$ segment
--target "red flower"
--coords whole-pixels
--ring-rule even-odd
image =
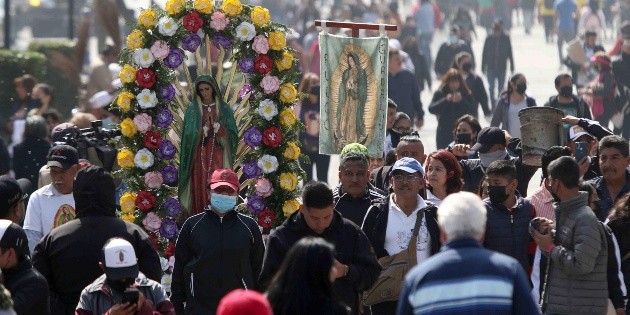
[[[155,234],[151,233],[150,235],[149,233],[149,239],[151,242],[155,250],[159,250],[159,242],[158,238]]]
[[[257,72],[264,75],[265,74],[269,73],[272,69],[273,63],[273,61],[269,56],[265,55],[259,55],[255,60],[254,67]]]
[[[197,12],[193,11],[183,17],[183,26],[188,30],[194,33],[196,33],[203,25],[203,20]]]
[[[280,130],[275,127],[270,127],[263,132],[263,143],[268,146],[274,148],[278,147],[280,143],[282,140],[282,135],[280,131]]]
[[[262,227],[263,228],[270,228],[272,227],[275,220],[276,214],[268,208],[265,208],[258,216],[258,225]]]
[[[164,252],[165,257],[168,258],[174,255],[175,253],[175,244],[171,242],[169,242]]]
[[[150,192],[146,191],[140,191],[137,196],[136,200],[135,201],[136,206],[142,211],[146,213],[150,211],[154,206],[156,202],[156,197],[151,194]]]
[[[144,136],[144,146],[149,149],[154,150],[159,148],[162,142],[162,139],[159,133],[154,131],[148,131]]]
[[[150,88],[156,83],[156,76],[153,70],[146,68],[145,68],[138,70],[136,73],[136,79],[139,86],[145,88],[149,89]]]

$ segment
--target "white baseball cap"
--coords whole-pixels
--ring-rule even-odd
[[[139,271],[136,255],[133,246],[127,241],[121,238],[112,238],[107,242],[103,248],[103,261],[106,277],[111,280],[118,280],[132,278],[137,278]]]
[[[104,108],[110,104],[111,104],[113,100],[113,96],[107,91],[100,91],[92,96],[89,100],[90,104],[92,108]]]

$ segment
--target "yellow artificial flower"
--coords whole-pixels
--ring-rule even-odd
[[[280,100],[285,103],[290,104],[294,103],[296,99],[297,95],[297,91],[295,87],[294,87],[292,83],[286,83],[281,86],[280,91]]]
[[[238,15],[242,12],[243,6],[239,0],[225,0],[222,5],[222,9],[226,14],[230,16],[234,16]]]
[[[135,216],[133,213],[124,213],[121,215],[121,219],[127,222],[134,223],[136,217]]]
[[[297,118],[295,114],[291,108],[286,108],[279,114],[280,124],[283,126],[287,127],[291,127],[296,122]]]
[[[130,111],[131,107],[131,101],[136,97],[131,93],[126,91],[122,91],[118,96],[116,104],[125,113]]]
[[[284,32],[275,31],[270,33],[268,38],[269,46],[272,50],[281,50],[286,47],[286,38]]]
[[[289,191],[293,191],[297,187],[298,181],[297,175],[294,173],[282,173],[280,176],[280,187],[285,190]]]
[[[269,10],[263,7],[259,6],[255,6],[251,13],[251,17],[252,21],[253,24],[259,27],[266,25],[269,21],[270,19],[270,15]]]
[[[174,16],[178,14],[183,10],[184,10],[186,4],[184,0],[168,0],[166,4],[166,10],[169,15]]]
[[[124,148],[118,152],[117,157],[117,162],[120,167],[125,168],[131,168],[135,166],[134,160],[135,156],[135,155],[131,150]]]
[[[136,194],[129,192],[127,192],[122,195],[120,199],[120,203],[121,209],[123,213],[129,213],[133,214],[135,207]]]
[[[120,126],[122,135],[129,138],[132,137],[137,134],[137,128],[135,124],[131,118],[126,118],[121,122]]]
[[[285,216],[288,217],[295,212],[300,209],[300,204],[297,200],[293,199],[285,201],[285,202],[282,209]]]
[[[213,2],[209,0],[195,0],[194,3],[194,9],[201,13],[205,14],[209,14],[212,13],[213,6]]]
[[[284,51],[282,55],[281,59],[275,61],[276,66],[280,71],[289,70],[293,65],[294,58],[292,53],[288,52],[289,51]]]
[[[296,160],[299,158],[301,151],[300,147],[294,142],[289,142],[287,147],[283,153],[283,156],[288,159],[292,160]]]
[[[121,82],[126,83],[130,83],[135,81],[136,79],[136,71],[131,65],[127,64],[125,64],[121,70],[119,76]]]
[[[143,27],[148,29],[154,27],[156,24],[156,16],[154,11],[150,9],[146,9],[146,10],[141,11],[140,16],[139,14],[138,21],[139,25],[143,26]]]
[[[133,50],[135,49],[142,48],[144,44],[144,42],[143,33],[139,30],[133,30],[128,36],[126,40],[126,44],[128,48]]]

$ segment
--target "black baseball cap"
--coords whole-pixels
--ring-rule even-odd
[[[26,256],[30,256],[30,251],[28,245],[28,240],[26,235],[23,229],[18,225],[9,220],[4,219],[0,219],[0,247],[5,249],[9,249],[11,248],[15,249],[17,256],[21,257]]]
[[[477,138],[477,142],[471,149],[472,151],[476,151],[480,153],[487,153],[490,149],[490,148],[496,144],[506,144],[505,135],[503,130],[497,127],[486,127],[481,130],[478,134]]]
[[[24,178],[16,180],[11,177],[7,175],[2,175],[4,176],[0,176],[0,211],[7,211],[14,206],[19,202],[26,199],[28,196],[27,192],[31,190],[30,189],[31,184],[29,180]]]
[[[67,169],[74,165],[79,163],[79,156],[78,152],[74,147],[67,145],[59,145],[52,147],[49,151],[47,158],[48,161],[47,166],[52,167],[57,167]]]

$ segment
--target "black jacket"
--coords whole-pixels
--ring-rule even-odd
[[[612,62],[613,69],[613,73],[617,81],[617,83],[626,87],[630,88],[630,55],[622,52],[620,56],[614,58]]]
[[[510,37],[504,33],[499,35],[491,35],[486,38],[483,48],[482,63],[482,69],[483,73],[491,72],[498,74],[506,72],[506,64],[509,60],[511,72],[514,72],[514,62]]]
[[[82,290],[104,273],[98,264],[102,259],[102,248],[109,239],[115,237],[123,238],[133,245],[140,271],[152,280],[161,281],[162,271],[158,255],[147,234],[141,227],[117,218],[115,214],[115,189],[112,177],[103,175],[104,171],[98,167],[90,167],[78,173],[73,188],[77,218],[54,229],[39,242],[34,251],[33,265],[47,280],[50,288],[51,314],[74,314]]]
[[[389,212],[390,203],[389,198],[384,200],[384,202],[370,207],[361,228],[365,233],[369,240],[378,258],[389,256],[389,254],[385,248],[385,241]],[[430,251],[432,255],[439,251],[441,244],[439,234],[439,228],[437,222],[437,207],[427,201],[427,207],[421,209],[424,213],[428,231],[430,236],[431,247]]]
[[[32,183],[31,188],[27,193],[31,194],[36,189],[39,177],[39,171],[42,166],[46,165],[47,161],[47,154],[51,147],[50,143],[42,139],[36,140],[28,140],[28,139],[14,147],[13,160],[13,168],[16,178],[26,178]]]
[[[264,253],[264,246],[260,230],[256,222],[251,218],[235,211],[230,211],[222,218],[213,211],[207,210],[187,219],[183,226],[178,238],[175,254],[175,264],[173,272],[171,300],[178,314],[215,314],[220,299],[234,289],[259,289],[257,278],[260,272]],[[184,311],[184,302],[186,306]]]
[[[471,73],[466,77],[465,82],[466,84],[471,91],[475,102],[475,104],[473,116],[477,117],[478,109],[480,105],[482,109],[485,116],[490,115],[491,111],[488,105],[488,95],[485,88],[483,80],[481,77],[473,73]]]
[[[373,170],[370,176],[371,180],[371,184],[376,188],[382,191],[387,195],[389,193],[390,183],[391,172],[392,166],[390,165],[386,165]]]
[[[342,185],[340,184],[333,189],[333,198],[335,205],[335,209],[345,218],[360,226],[363,222],[366,213],[370,206],[386,197],[385,192],[373,186],[372,184],[368,183],[365,192],[362,196],[355,198],[348,193],[344,193]]]
[[[451,66],[456,55],[461,52],[468,52],[472,57],[473,69],[475,65],[474,54],[469,44],[464,41],[460,39],[456,44],[452,45],[447,42],[442,44],[439,49],[435,59],[434,70],[439,80],[442,75],[448,71]]]
[[[48,284],[45,278],[38,272],[34,269],[29,258],[25,257],[14,269],[2,269],[5,279],[4,284],[9,291],[14,304],[13,307],[18,315],[50,314],[49,307],[49,297]]]
[[[602,126],[596,121],[591,120],[587,119],[580,119],[577,125],[583,128],[587,132],[595,137],[599,140],[606,136],[614,134],[611,131]],[[599,166],[599,151],[595,156],[591,158],[591,162],[588,170],[584,176],[583,175],[583,180],[591,180],[601,176],[601,172]]]
[[[568,104],[560,103],[557,95],[549,98],[548,102],[543,105],[546,107],[550,107],[558,109],[563,111],[565,115],[571,115],[580,118],[592,119],[591,111],[588,105],[584,100],[584,99],[576,95],[572,95],[573,102]]]
[[[430,105],[428,109],[429,112],[437,116],[438,122],[436,133],[436,144],[438,149],[446,149],[451,141],[453,140],[453,135],[452,131],[456,121],[463,115],[470,114],[474,116],[477,110],[477,106],[472,95],[471,94],[463,95],[462,93],[462,100],[458,104],[447,100],[446,97],[449,92],[438,90],[434,94]]]
[[[336,210],[331,225],[323,233],[318,235],[307,225],[299,211],[292,214],[269,238],[262,271],[260,278],[260,282],[263,288],[267,287],[280,267],[286,254],[292,246],[302,238],[310,236],[320,237],[333,244],[336,252],[336,259],[341,263],[349,266],[348,275],[338,279],[334,282],[333,289],[340,300],[352,309],[352,314],[357,314],[357,308],[359,301],[359,293],[370,288],[378,278],[381,268],[366,236],[357,225],[342,217]]]

